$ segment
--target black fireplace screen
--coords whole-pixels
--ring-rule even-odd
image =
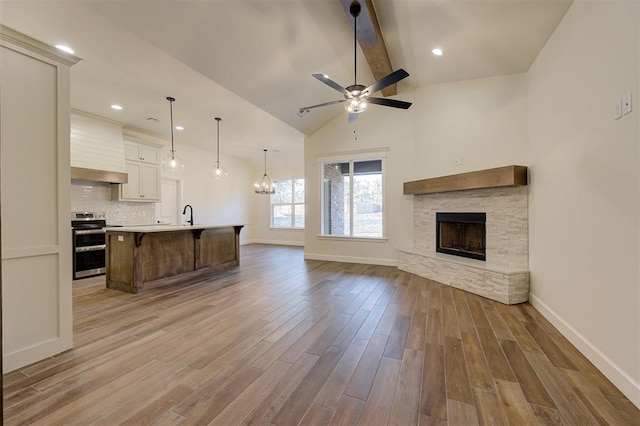
[[[486,230],[485,226],[486,220],[486,213],[436,213],[436,251],[449,254],[470,258],[482,260],[486,260]]]

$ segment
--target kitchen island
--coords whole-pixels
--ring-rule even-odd
[[[239,266],[239,235],[243,225],[196,225],[190,226],[153,225],[112,228],[106,228],[106,287],[131,293],[138,293],[156,287],[170,285]]]

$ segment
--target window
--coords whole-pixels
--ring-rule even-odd
[[[370,159],[353,159],[342,161],[322,163],[322,235],[370,238],[383,238],[383,159],[378,158]]]
[[[303,229],[305,225],[305,207],[304,200],[305,196],[304,179],[290,179],[286,180],[274,180],[275,194],[270,195],[271,205],[271,227],[276,228],[286,228]]]

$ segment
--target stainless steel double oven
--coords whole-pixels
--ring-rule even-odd
[[[106,222],[104,213],[88,212],[73,212],[71,221],[73,250],[73,280],[103,274],[105,273],[106,257],[106,241],[105,232]]]

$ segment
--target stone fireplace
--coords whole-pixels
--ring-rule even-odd
[[[507,304],[521,303],[528,300],[529,284],[528,259],[528,188],[526,184],[526,168],[519,166],[508,167],[426,180],[417,182],[437,183],[434,190],[428,186],[408,190],[405,183],[405,193],[414,194],[413,247],[398,248],[398,268],[421,276]],[[508,176],[496,178],[496,170]],[[484,261],[481,254],[484,244]],[[481,236],[484,227],[484,242]],[[468,256],[458,257],[463,252]]]

